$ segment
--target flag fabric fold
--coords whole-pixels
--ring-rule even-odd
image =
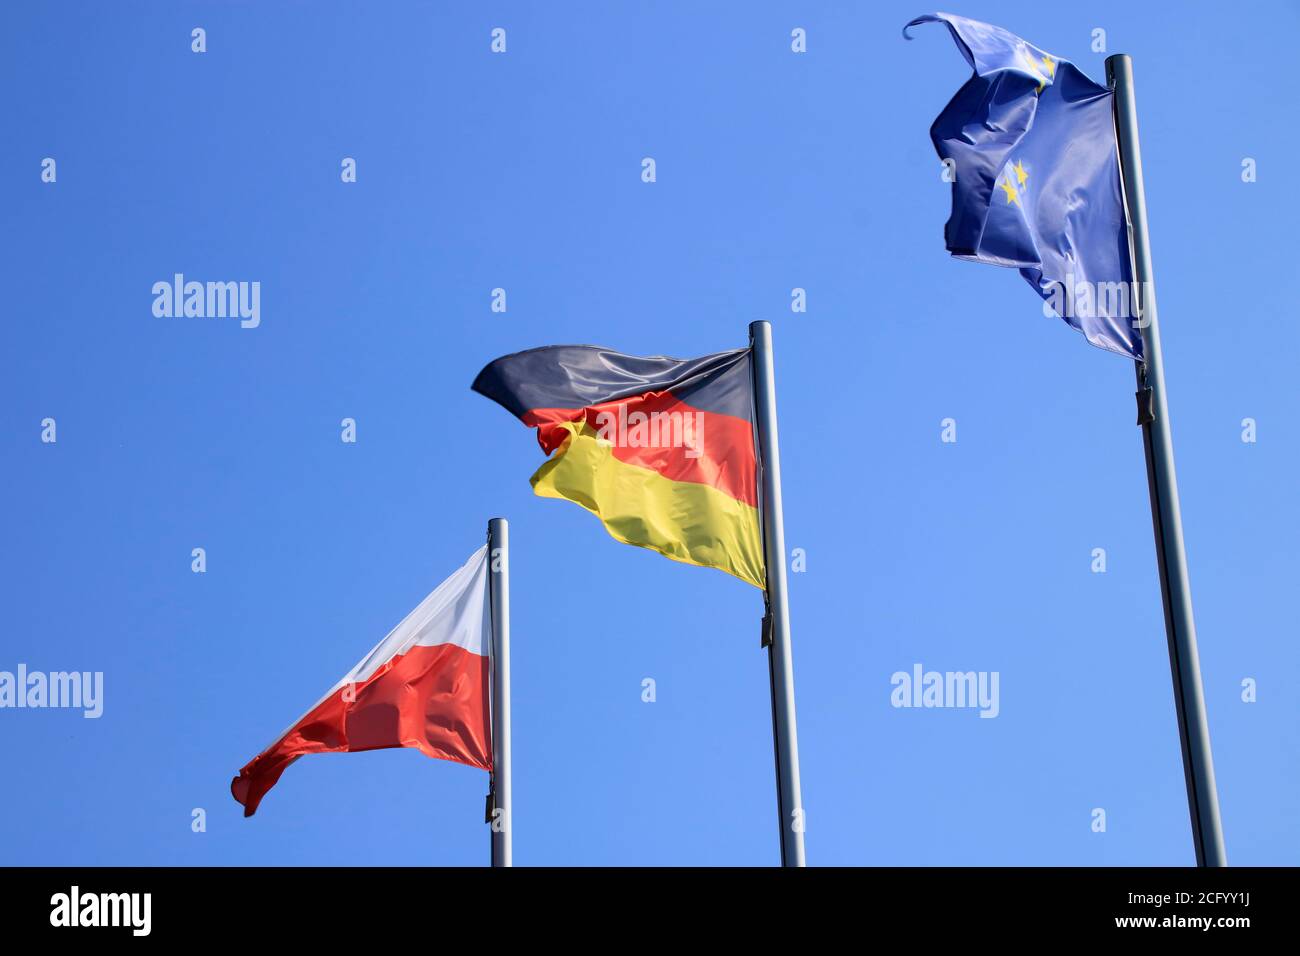
[[[537,430],[539,444],[550,457],[530,479],[536,495],[571,500],[600,518],[609,535],[620,541],[656,551],[676,561],[721,569],[758,587],[765,587],[758,497],[750,350],[742,349],[691,359],[632,356],[593,346],[551,346],[508,355],[491,362],[480,373],[471,387]]]
[[[1138,314],[1113,119],[1113,94],[1068,62],[1052,55],[1001,28],[954,15],[941,13],[914,18],[904,29],[930,22],[944,23],[975,72],[935,120],[930,130],[935,149],[953,172],[952,211],[945,228],[946,247],[954,257],[1016,268],[1057,313],[1094,345],[1141,361],[1143,342],[1133,320]]]
[[[485,544],[455,573],[439,585],[325,695],[269,747],[243,767],[231,785],[232,794],[250,817],[289,765],[305,754],[364,751],[398,747],[413,747],[426,755],[488,770],[492,769],[489,706],[491,616],[488,581],[488,550]]]

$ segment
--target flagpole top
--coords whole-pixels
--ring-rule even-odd
[[[1119,53],[1107,57],[1105,61],[1106,78],[1108,86],[1113,89],[1117,86],[1118,80],[1122,77],[1131,82],[1132,70],[1132,58],[1127,54]]]

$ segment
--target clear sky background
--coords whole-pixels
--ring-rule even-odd
[[[468,387],[481,365],[506,352],[547,344],[594,343],[630,353],[694,356],[745,345],[750,320],[774,322],[788,545],[806,550],[807,572],[791,576],[794,663],[810,864],[1192,864],[1193,858],[1130,362],[1086,345],[1012,271],[949,260],[941,238],[950,203],[927,127],[971,72],[942,27],[899,32],[925,6],[911,3],[163,3],[6,3],[0,11],[0,215],[5,311],[0,342],[1,669],[104,671],[106,712],[0,710],[0,864],[486,864],[485,773],[402,750],[303,758],[245,821],[228,781],[483,541],[488,517],[509,517],[513,547],[515,850],[517,864],[775,864],[778,853],[766,656],[759,646],[760,593],[733,578],[616,543],[578,506],[532,497],[527,478],[543,459],[531,432]],[[1296,4],[982,2],[953,11],[1001,25],[1103,79],[1091,31],[1133,56],[1186,539],[1227,847],[1234,864],[1293,864],[1300,860],[1297,615],[1297,311],[1294,297]],[[892,673],[924,668],[1000,672],[1001,715],[890,707]],[[261,281],[261,323],[153,317],[151,286],[179,271],[192,279]],[[358,183],[340,182],[341,158],[357,159]],[[492,28],[507,29],[507,54],[489,52]],[[39,440],[44,417],[57,419],[57,445]],[[807,289],[807,314],[790,311],[792,288]],[[57,183],[40,182],[42,158],[57,159]],[[807,54],[790,52],[793,28],[807,29]],[[507,289],[508,313],[489,310],[494,287]],[[191,573],[192,548],[206,548],[207,573]],[[357,420],[357,443],[340,441],[342,418]],[[190,52],[195,26],[207,29],[207,53]],[[939,441],[945,417],[957,420],[957,443]],[[657,160],[657,183],[640,181],[645,156]],[[1242,443],[1244,417],[1258,421],[1258,442]],[[1242,183],[1243,158],[1257,160],[1258,182]],[[1241,701],[1243,679],[1258,681],[1258,702]],[[641,702],[644,677],[657,681],[657,702]]]

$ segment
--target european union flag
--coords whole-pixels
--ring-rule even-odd
[[[999,27],[941,12],[916,18],[903,29],[927,22],[944,22],[975,72],[930,127],[933,144],[954,175],[952,214],[945,227],[946,248],[956,257],[1017,268],[1054,310],[1094,345],[1140,360],[1143,346],[1134,320],[1138,313],[1114,127],[1112,93],[1083,74],[1071,63],[1053,56]]]

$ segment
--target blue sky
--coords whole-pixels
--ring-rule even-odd
[[[631,353],[693,356],[745,345],[748,321],[774,322],[788,546],[806,549],[807,572],[791,576],[793,647],[810,864],[1189,864],[1193,861],[1130,362],[1086,345],[1012,271],[948,260],[941,238],[950,200],[927,128],[970,71],[941,27],[900,38],[917,4],[209,4],[5,4],[0,19],[6,146],[0,153],[0,217],[7,306],[0,350],[0,448],[3,454],[0,669],[104,671],[104,717],[57,710],[0,710],[0,862],[11,864],[485,864],[484,773],[403,750],[306,758],[293,766],[250,821],[228,794],[229,779],[481,543],[489,516],[509,516],[513,545],[515,854],[517,864],[774,864],[777,842],[767,677],[758,591],[734,579],[616,543],[579,507],[532,496],[527,479],[541,459],[531,433],[468,386],[486,360],[529,346],[593,342]],[[1291,169],[1300,141],[1292,116],[1294,4],[982,3],[953,11],[998,24],[1103,78],[1091,31],[1134,60],[1173,426],[1204,680],[1230,862],[1292,865],[1300,855],[1296,612],[1297,330],[1289,282],[1300,201]],[[891,674],[914,666],[1000,673],[1000,715],[890,707]],[[151,286],[174,275],[261,282],[261,324],[153,316]],[[358,182],[340,182],[341,158],[357,159]],[[492,28],[507,30],[507,53],[489,52]],[[192,28],[207,29],[207,53],[190,52]],[[793,28],[807,29],[808,53],[790,52]],[[790,311],[792,288],[807,289],[807,313]],[[357,443],[340,442],[342,418],[357,420]],[[42,158],[57,160],[57,183],[41,183]],[[489,310],[495,287],[507,289],[507,314]],[[191,573],[192,548],[206,549],[207,573]],[[44,418],[57,420],[57,444],[41,443]],[[657,183],[640,181],[645,156],[657,160]],[[1258,182],[1242,183],[1243,158],[1257,160]],[[957,420],[957,443],[939,441],[946,417]],[[1245,417],[1258,421],[1258,442],[1240,440]],[[657,681],[657,702],[641,702],[644,677]]]

